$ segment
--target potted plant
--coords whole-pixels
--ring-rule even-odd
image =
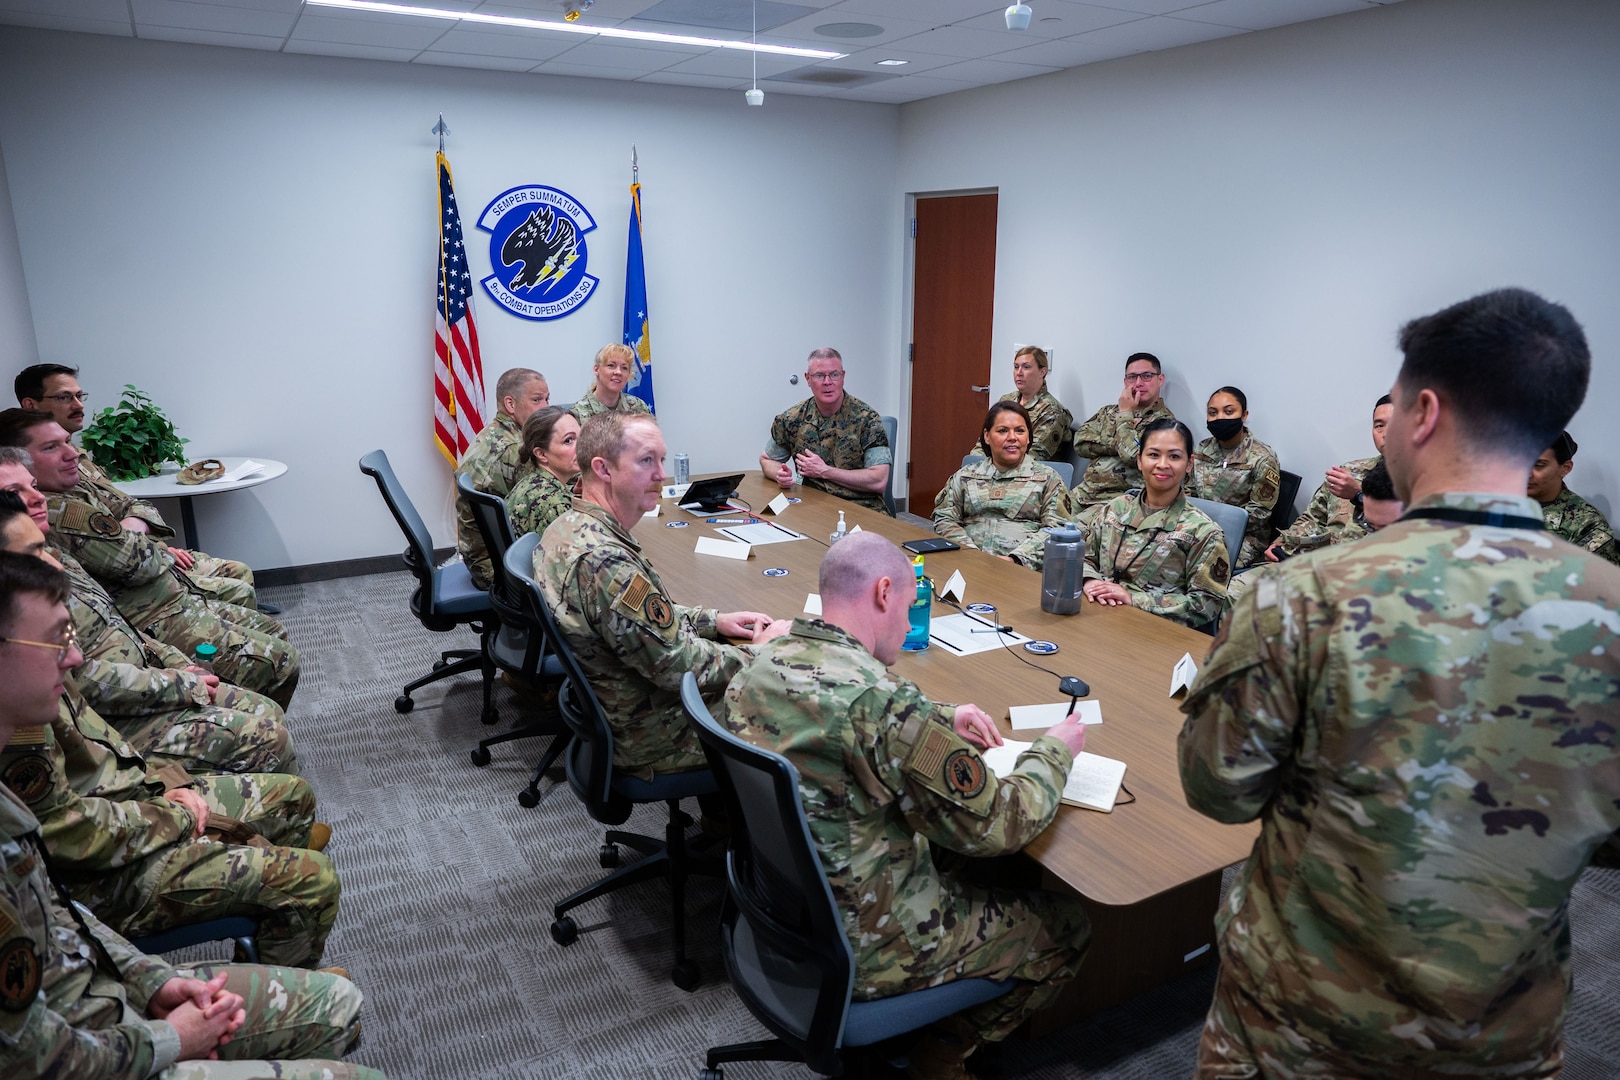
[[[184,446],[188,440],[179,437],[172,423],[148,396],[131,384],[127,384],[117,407],[109,406],[96,414],[93,424],[83,431],[82,439],[85,449],[91,453],[95,462],[113,481],[129,481],[156,474],[164,462],[172,461],[185,466]]]

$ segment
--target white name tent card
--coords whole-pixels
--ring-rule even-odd
[[[858,523],[848,530],[848,534],[851,535],[861,532],[862,530],[861,526]]]
[[[965,579],[958,569],[952,573],[941,590],[941,596],[947,598],[954,598],[959,604],[965,601]]]
[[[1186,653],[1176,664],[1173,670],[1170,688],[1168,696],[1172,698],[1189,689],[1196,678],[1198,669],[1190,654]]]
[[[662,490],[662,498],[678,499],[685,495],[690,486],[690,483],[686,484],[666,485]]]
[[[778,495],[767,504],[762,513],[768,513],[779,515],[787,509],[791,504],[789,497],[784,493]]]
[[[1011,726],[1016,730],[1049,728],[1063,721],[1069,713],[1070,703],[1066,700],[1054,703],[1018,706],[1011,706],[1009,710]],[[1082,724],[1102,724],[1100,705],[1096,700],[1081,700],[1076,703],[1074,710]]]
[[[699,536],[695,548],[696,553],[740,560],[745,560],[751,557],[752,551],[749,544],[715,538],[710,536]]]
[[[803,609],[806,614],[819,617],[822,613],[822,608],[821,597],[816,593],[809,593]]]
[[[1075,759],[1060,799],[1065,804],[1105,812],[1112,812],[1127,767],[1125,762],[1082,751]],[[1034,744],[1006,739],[1002,746],[989,749],[982,754],[987,766],[1001,779],[1013,773],[1018,757]]]

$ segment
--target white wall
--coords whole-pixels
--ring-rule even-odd
[[[1248,392],[1253,430],[1277,449],[1285,468],[1304,474],[1306,498],[1327,465],[1372,453],[1368,430],[1373,401],[1389,387],[1399,362],[1394,333],[1403,321],[1489,288],[1516,283],[1567,304],[1585,326],[1596,362],[1587,403],[1571,427],[1582,447],[1570,485],[1603,505],[1620,507],[1620,376],[1613,362],[1620,340],[1620,4],[1590,0],[1409,0],[1389,7],[1108,63],[902,106],[901,183],[907,192],[994,187],[1000,194],[994,362],[996,394],[1009,390],[1013,342],[1041,342],[1057,348],[1054,392],[1081,417],[1117,399],[1124,356],[1140,348],[1157,353],[1168,365],[1170,406],[1202,437],[1206,396],[1225,382]]]
[[[0,154],[0,343],[0,357],[4,358],[4,376],[7,380],[21,369],[39,361],[26,285],[11,205],[8,179],[3,152]],[[9,394],[9,381],[0,394]],[[6,404],[15,404],[4,398]]]
[[[517,319],[481,297],[476,306],[488,387],[506,366],[533,366],[548,374],[556,402],[582,394],[596,347],[619,339],[631,143],[639,147],[657,396],[671,452],[690,452],[695,470],[754,467],[772,415],[806,393],[786,383],[812,347],[833,343],[850,359],[850,390],[887,412],[897,405],[902,201],[897,177],[898,108],[773,94],[763,109],[747,108],[740,93],[289,55],[8,28],[0,32],[0,131],[42,360],[77,364],[99,407],[131,381],[159,400],[198,456],[251,453],[288,461],[287,477],[248,492],[201,499],[197,513],[206,548],[270,567],[397,552],[401,538],[355,459],[384,446],[441,543],[452,542],[448,469],[431,445],[431,320],[437,228],[432,126],[441,109],[453,133],[448,146],[476,278],[488,273],[487,235],[474,229],[478,212],[501,190],[524,183],[548,183],[579,197],[599,221],[587,240],[598,293],[572,315],[546,324]],[[7,275],[0,242],[0,296]]]

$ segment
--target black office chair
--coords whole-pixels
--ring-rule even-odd
[[[567,912],[584,903],[630,885],[655,878],[668,878],[671,892],[674,957],[671,978],[677,987],[690,991],[698,985],[702,972],[685,953],[685,881],[688,875],[705,867],[690,854],[684,833],[693,820],[679,809],[680,800],[716,791],[713,774],[703,769],[658,776],[651,782],[618,773],[613,764],[614,735],[599,702],[530,570],[538,537],[531,533],[512,544],[505,565],[514,585],[527,591],[567,676],[558,694],[559,709],[573,736],[565,757],[568,782],[594,820],[610,826],[622,824],[637,804],[665,801],[670,815],[663,840],[615,830],[608,831],[599,852],[599,865],[614,872],[555,904],[551,936],[560,946],[571,946],[578,938],[578,926]],[[618,845],[632,848],[646,857],[620,868]]]
[[[245,916],[231,916],[177,927],[143,937],[130,939],[130,944],[148,955],[157,955],[196,945],[228,939],[234,941],[236,961],[255,965],[260,963],[256,940],[260,928],[255,920]]]
[[[774,1034],[774,1039],[710,1048],[701,1080],[723,1080],[721,1064],[738,1061],[798,1061],[824,1076],[844,1076],[846,1051],[865,1049],[1011,991],[1013,980],[966,979],[871,1002],[853,1002],[854,957],[836,901],[820,862],[800,797],[798,772],[787,759],[735,737],[713,720],[690,672],[682,681],[682,702],[708,756],[732,825],[727,862],[727,894],[721,921],[722,950],[733,987],[753,1015]]]
[[[439,568],[434,565],[432,537],[394,473],[385,452],[379,449],[365,454],[359,461],[360,470],[373,478],[409,545],[402,555],[406,566],[419,581],[410,601],[412,612],[426,629],[445,633],[465,624],[481,635],[479,649],[446,650],[434,664],[431,673],[406,685],[394,703],[396,711],[407,714],[414,706],[413,693],[425,685],[469,671],[480,671],[483,682],[482,722],[492,725],[499,717],[491,700],[495,666],[489,655],[489,643],[497,625],[487,591],[475,587],[467,567],[459,561]]]
[[[880,417],[891,452],[891,462],[882,497],[886,513],[893,518],[896,514],[896,504],[892,494],[896,464],[898,460],[898,451],[896,446],[898,421],[896,417],[884,415]]]
[[[1271,528],[1279,532],[1288,528],[1296,520],[1295,505],[1298,492],[1302,482],[1302,476],[1285,470],[1280,470],[1280,475],[1278,495],[1270,521]]]
[[[467,475],[456,475],[457,492],[468,501],[474,522],[490,555],[492,567],[489,597],[498,625],[489,647],[489,655],[496,665],[537,690],[566,674],[524,593],[510,580],[504,561],[514,542],[509,514],[504,499],[475,488]],[[554,738],[518,799],[521,805],[532,808],[539,802],[539,785],[543,776],[560,755],[570,735],[557,712],[541,712],[511,730],[482,739],[470,755],[474,766],[482,767],[491,763],[490,746],[528,738],[548,736]],[[532,565],[532,549],[523,564],[525,569]]]

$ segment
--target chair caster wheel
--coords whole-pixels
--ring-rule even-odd
[[[483,767],[488,765],[491,760],[491,753],[487,747],[479,746],[470,752],[471,762],[478,767]]]
[[[577,925],[571,917],[565,916],[554,921],[550,928],[550,932],[553,939],[558,945],[566,947],[577,941],[578,933]]]
[[[499,713],[496,707],[492,705],[481,712],[481,722],[485,725],[492,725],[498,722],[499,718]]]
[[[723,1071],[719,1068],[705,1068],[700,1070],[699,1080],[724,1080],[723,1075]]]
[[[448,666],[446,661],[441,658],[441,659],[435,661],[432,666],[432,670],[435,672],[441,671]]]
[[[394,707],[397,712],[402,714],[411,712],[415,704],[413,699],[408,695],[403,694],[395,698]]]
[[[691,992],[698,986],[701,980],[701,971],[699,967],[694,961],[688,959],[675,964],[671,974],[671,980],[676,986],[684,991]]]
[[[538,805],[539,799],[539,794],[534,788],[527,788],[519,793],[518,798],[520,805],[526,808],[532,808]]]
[[[620,865],[620,857],[618,847],[612,844],[604,844],[599,847],[599,865],[604,869],[614,869]]]

